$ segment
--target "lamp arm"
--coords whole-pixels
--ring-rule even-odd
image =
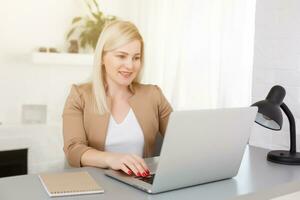
[[[283,110],[287,117],[289,121],[290,131],[290,153],[296,153],[296,131],[295,120],[293,115],[285,103],[283,102],[280,106],[282,110]]]

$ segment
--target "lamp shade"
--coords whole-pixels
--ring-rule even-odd
[[[273,162],[281,164],[292,165],[300,165],[300,154],[296,150],[296,127],[295,120],[292,113],[288,107],[283,101],[286,93],[283,87],[277,85],[272,87],[265,100],[260,101],[253,104],[252,106],[258,106],[258,113],[255,122],[267,128],[274,130],[280,130],[282,126],[282,115],[281,110],[283,110],[287,117],[289,121],[290,129],[290,151],[282,150],[274,150],[269,152],[267,156],[267,160]]]
[[[255,122],[267,128],[274,130],[281,130],[283,117],[281,112],[280,107],[276,106],[272,104],[266,100],[262,100],[252,105],[253,106],[257,106],[258,108],[258,112],[256,117]]]
[[[252,106],[257,106],[258,108],[258,113],[255,122],[267,128],[274,130],[281,130],[283,118],[280,106],[282,103],[285,96],[285,92],[284,88],[278,85],[272,87],[265,100],[260,101],[253,104]]]

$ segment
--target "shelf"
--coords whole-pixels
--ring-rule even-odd
[[[47,53],[39,52],[36,52],[32,53],[32,62],[35,64],[46,64],[65,65],[73,65],[92,66],[93,64],[93,54],[86,54],[58,53]]]

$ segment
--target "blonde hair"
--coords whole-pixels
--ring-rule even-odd
[[[95,102],[95,108],[97,112],[101,115],[105,113],[110,111],[108,107],[106,98],[105,79],[105,71],[102,63],[102,59],[105,52],[111,51],[128,43],[135,40],[139,40],[141,43],[141,69],[143,69],[144,57],[144,44],[143,39],[139,32],[137,28],[133,23],[126,21],[118,20],[114,20],[106,25],[100,35],[97,44],[95,51],[94,61],[93,68],[92,77],[93,94]],[[140,83],[142,73],[140,71],[136,78],[132,81]]]

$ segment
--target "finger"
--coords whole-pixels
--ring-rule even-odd
[[[140,176],[141,175],[139,171],[136,167],[134,163],[133,163],[128,159],[127,159],[122,163],[128,168],[132,171],[133,171],[133,172],[136,176]]]
[[[149,168],[143,158],[140,157],[134,154],[133,155],[140,163],[146,172],[149,174],[150,172]]]
[[[141,163],[136,159],[132,156],[132,157],[129,158],[130,160],[135,166],[138,170],[142,177],[143,175],[144,177],[148,175],[146,171],[143,167]]]
[[[129,175],[132,175],[133,172],[128,168],[127,169],[126,165],[122,164],[121,165],[120,169],[124,172]]]

